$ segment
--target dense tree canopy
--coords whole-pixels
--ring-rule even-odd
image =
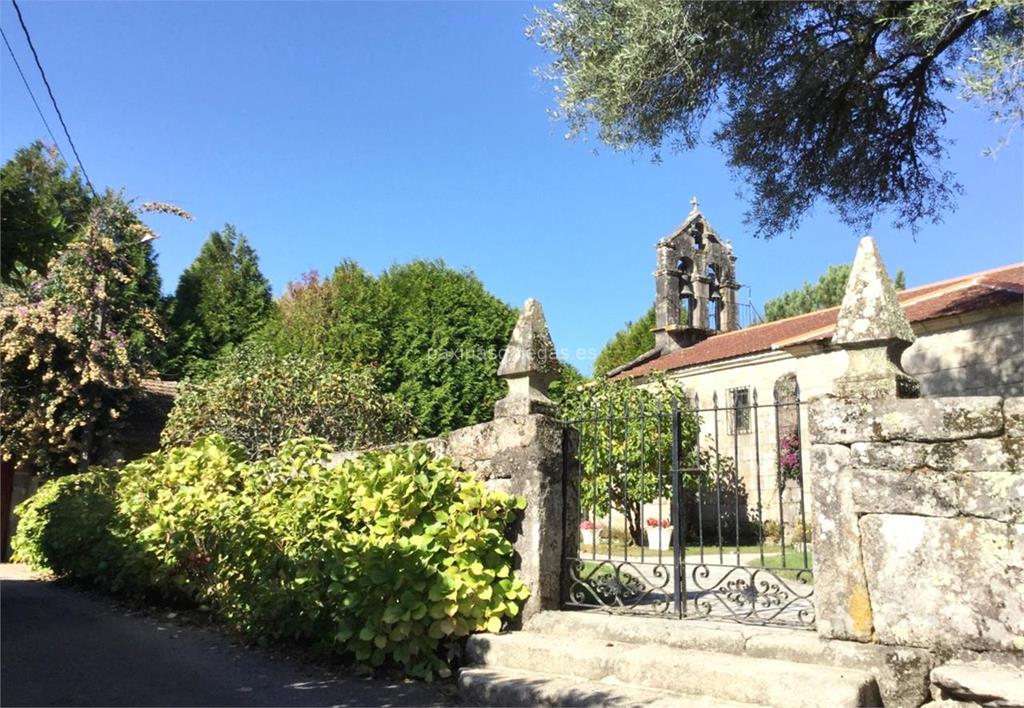
[[[274,315],[257,337],[273,346],[277,351],[320,356],[326,353],[333,361],[375,366],[379,365],[383,352],[387,309],[377,280],[352,261],[345,261],[338,265],[330,277],[323,279],[314,271],[306,274],[297,282],[290,283],[285,293],[278,301]]]
[[[599,353],[594,364],[594,377],[601,377],[611,370],[629,362],[654,348],[655,340],[653,329],[655,325],[655,311],[653,305],[637,322],[629,322],[608,341]]]
[[[280,352],[298,352],[338,363],[375,367],[384,390],[393,393],[413,410],[420,434],[431,435],[491,418],[494,401],[503,396],[506,388],[496,375],[500,353],[507,343],[516,318],[515,310],[489,293],[477,277],[469,272],[452,269],[439,261],[417,261],[392,267],[376,279],[351,261],[341,263],[329,279],[322,280],[313,273],[291,286],[279,303],[277,315],[258,336]]]
[[[2,187],[2,200],[0,204],[0,278],[5,285],[24,285],[31,270],[44,274],[49,261],[80,232],[88,218],[91,198],[77,171],[70,171],[53,146],[48,148],[40,141],[18,150],[0,169],[0,183]]]
[[[187,372],[196,362],[211,359],[227,345],[239,343],[259,328],[270,315],[273,308],[269,283],[259,269],[258,257],[246,238],[229,224],[223,230],[211,233],[195,260],[181,275],[173,300],[170,321],[174,336],[172,357],[167,366],[167,374],[178,377]]]
[[[940,131],[946,119],[948,90],[959,79],[963,96],[984,101],[995,119],[1018,124],[1024,113],[1024,4],[1016,0],[920,0],[916,2],[800,2],[636,0],[564,0],[550,10],[541,10],[529,31],[555,57],[549,73],[556,82],[560,113],[575,136],[595,122],[603,140],[616,148],[692,148],[702,137],[706,117],[719,119],[712,138],[753,191],[748,217],[762,236],[773,236],[793,228],[818,198],[826,199],[844,221],[861,227],[881,208],[894,209],[898,224],[916,225],[939,218],[960,189],[941,164],[946,147]]]
[[[851,264],[831,265],[815,284],[805,283],[801,288],[788,291],[773,299],[766,301],[764,307],[765,321],[773,321],[840,305],[842,301],[851,269]],[[894,280],[897,290],[905,289],[905,276],[901,268],[895,275]]]
[[[4,460],[31,465],[44,472],[56,473],[93,463],[102,452],[108,437],[115,431],[129,395],[142,377],[150,374],[164,334],[159,313],[159,286],[149,241],[155,236],[137,217],[137,210],[177,211],[156,203],[135,208],[116,195],[109,193],[93,200],[81,232],[48,263],[45,275],[29,276],[24,288],[3,288],[0,314],[0,360],[4,376],[4,393],[0,410],[1,447]]]
[[[425,433],[434,434],[492,418],[494,402],[505,394],[506,386],[496,376],[501,351],[506,347],[517,317],[515,310],[489,293],[475,274],[450,268],[440,261],[415,261],[408,264],[393,266],[380,277],[380,284],[387,308],[388,335],[385,342],[384,375],[400,399],[410,404]]]

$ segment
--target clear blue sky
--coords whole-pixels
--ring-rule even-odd
[[[530,296],[542,301],[558,348],[597,350],[625,321],[639,316],[653,300],[654,243],[684,218],[695,193],[712,225],[736,246],[738,275],[756,304],[818,276],[829,264],[851,261],[859,234],[837,222],[823,205],[791,238],[755,241],[741,222],[745,206],[720,154],[709,148],[667,158],[663,164],[563,138],[564,127],[550,120],[551,88],[533,73],[547,59],[523,34],[531,3],[200,3],[55,3],[23,1],[23,12],[81,156],[96,186],[123,187],[129,196],[173,201],[196,215],[192,224],[161,217],[150,220],[163,235],[156,244],[165,289],[170,292],[210,231],[232,222],[251,239],[276,293],[311,268],[328,274],[341,259],[353,258],[373,273],[413,258],[436,258],[474,270],[492,293],[517,306]],[[892,230],[884,213],[872,228],[891,271],[903,266],[910,286],[1024,260],[1024,158],[1020,131],[994,161],[979,154],[1003,134],[980,110],[955,102],[947,133],[955,142],[948,162],[966,189],[956,212],[916,235]],[[0,158],[46,133],[5,50],[2,62]],[[0,20],[41,102],[46,96],[10,4],[3,2]],[[573,364],[589,372],[591,361],[573,358]]]

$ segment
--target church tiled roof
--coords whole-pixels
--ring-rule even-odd
[[[635,366],[615,372],[614,378],[633,378],[655,372],[665,372],[811,342],[824,342],[832,337],[839,309],[835,307],[729,332],[716,334],[694,345],[645,361],[639,361]],[[1024,302],[1024,262],[918,287],[898,293],[900,300],[909,320],[914,323],[1017,303]]]

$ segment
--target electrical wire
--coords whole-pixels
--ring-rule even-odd
[[[30,97],[51,139],[52,143],[56,148],[62,159],[66,162],[67,161],[40,106],[24,73],[1,26],[0,33],[17,70]]]
[[[76,160],[86,182],[94,196],[98,195],[87,173],[74,143],[71,137],[65,121],[56,101],[55,97],[36,50],[16,0],[11,0],[16,12],[20,24],[49,95],[51,101]]]

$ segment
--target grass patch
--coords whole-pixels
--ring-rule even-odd
[[[773,573],[781,578],[790,580],[811,579],[805,574],[800,579],[798,576],[805,566],[805,559],[802,549],[788,549],[785,554],[785,565],[783,561],[783,555],[779,553],[765,556],[763,564],[760,558],[754,559],[747,564],[751,567],[762,567],[772,570]],[[808,550],[806,563],[807,569],[813,569],[813,554]]]
[[[612,542],[611,553],[615,556],[622,556],[627,555],[631,559],[639,559],[641,554],[641,547],[634,545],[628,545],[624,548],[621,540]],[[580,544],[579,553],[580,557],[595,554],[599,557],[607,556],[609,548],[606,541],[595,546],[589,543]],[[755,545],[741,545],[738,550],[742,554],[759,554],[759,546]],[[705,557],[718,557],[718,545],[704,545],[704,551]],[[764,549],[764,554],[777,554],[781,553],[781,547],[776,544],[765,544]],[[698,556],[700,552],[700,545],[687,545],[684,552],[688,556]],[[727,559],[730,554],[735,558],[736,546],[723,545],[723,554]],[[644,547],[643,554],[645,559],[658,556],[658,550]],[[672,548],[662,550],[662,557],[672,558]],[[802,565],[802,556],[799,565]]]

